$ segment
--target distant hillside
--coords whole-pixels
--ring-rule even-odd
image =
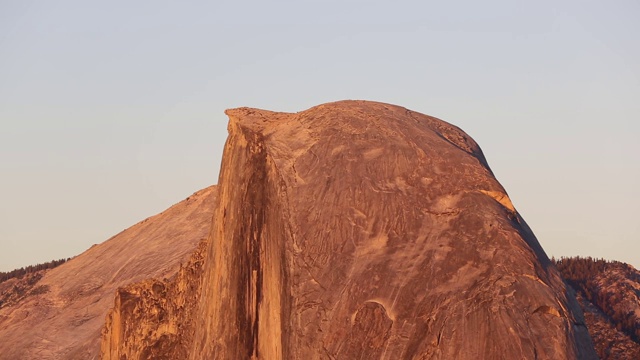
[[[209,187],[192,195],[161,213],[141,221],[102,243],[93,246],[81,254],[67,261],[58,260],[48,263],[28,267],[1,274],[4,281],[0,285],[0,359],[14,360],[27,359],[95,359],[99,357],[101,333],[107,312],[114,304],[114,299],[119,289],[147,278],[166,279],[176,276],[209,232],[217,192],[215,187]]]
[[[20,278],[27,274],[33,273],[37,272],[41,270],[51,269],[56,267],[64,263],[70,259],[69,257],[68,259],[64,259],[54,260],[47,262],[35,265],[31,265],[26,267],[22,267],[8,272],[0,272],[0,283],[13,278]]]
[[[24,267],[7,272],[0,272],[0,308],[16,303],[26,296],[46,291],[45,287],[34,287],[37,283],[44,275],[47,270],[52,269],[66,262],[70,259],[63,259],[55,260],[35,265]]]
[[[574,257],[570,258],[553,259],[567,284],[576,291],[578,300],[583,310],[589,331],[594,341],[598,354],[603,360],[610,359],[640,359],[640,272],[630,265],[615,261],[608,261],[601,259]]]

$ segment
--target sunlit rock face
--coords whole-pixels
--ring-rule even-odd
[[[582,313],[532,233],[489,168],[479,146],[460,129],[440,120],[393,105],[361,101],[340,101],[293,114],[243,108],[229,110],[229,135],[225,148],[210,235],[202,255],[202,265],[187,276],[159,284],[148,282],[121,292],[103,335],[103,357],[114,359],[144,358],[239,359],[596,359]]]
[[[15,360],[26,359],[97,359],[100,355],[101,332],[105,323],[105,317],[114,303],[114,297],[119,288],[150,278],[161,279],[175,277],[180,270],[181,264],[187,262],[198,246],[207,236],[210,228],[216,193],[215,187],[209,187],[198,192],[163,212],[138,223],[102,243],[94,246],[60,266],[37,274],[42,277],[19,300],[0,304],[0,359]],[[0,293],[11,291],[0,286]]]

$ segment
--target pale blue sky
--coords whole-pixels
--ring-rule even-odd
[[[181,200],[193,192],[216,182],[226,130],[225,108],[248,106],[283,111],[298,111],[325,102],[343,99],[366,99],[392,103],[438,117],[461,127],[481,145],[495,173],[549,255],[585,255],[621,260],[640,268],[640,40],[640,5],[639,1],[270,1],[14,1],[0,0],[0,271],[74,255]]]

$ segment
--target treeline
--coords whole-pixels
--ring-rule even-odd
[[[56,267],[71,259],[70,258],[55,260],[35,265],[24,267],[7,272],[0,272],[0,283],[13,278],[21,278],[26,275],[32,273],[42,270],[51,269]]]
[[[565,281],[588,300],[597,307],[610,318],[616,328],[630,336],[635,342],[640,343],[640,322],[634,311],[627,311],[620,305],[629,289],[615,289],[618,284],[609,282],[605,285],[614,287],[614,291],[607,291],[601,288],[596,282],[596,277],[603,274],[608,269],[614,267],[624,272],[625,277],[630,278],[635,278],[638,274],[632,274],[624,264],[620,262],[601,259],[577,257],[567,258],[563,257],[557,260],[553,258],[552,259]]]
[[[558,259],[553,258],[551,259],[561,273],[564,279],[573,282],[582,284],[592,280],[596,275],[601,274],[611,265],[621,264],[619,262],[589,257],[562,257]]]

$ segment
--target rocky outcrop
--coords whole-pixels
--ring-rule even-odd
[[[592,303],[588,300],[580,293],[578,293],[578,300],[584,313],[587,326],[594,342],[597,353],[601,360],[635,360],[640,359],[640,343],[625,332],[620,324],[604,313],[602,309]]]
[[[147,219],[127,229],[103,243],[92,247],[82,254],[53,269],[37,272],[22,279],[23,285],[12,279],[1,285],[10,287],[7,291],[11,290],[0,309],[0,359],[14,360],[21,359],[97,359],[100,353],[100,337],[108,310],[112,307],[117,289],[150,278],[155,278],[160,283],[186,271],[180,264],[186,263],[200,242],[207,237],[211,222],[214,201],[216,193],[214,186],[196,193],[162,213]],[[17,297],[11,295],[14,288],[22,289]]]
[[[209,243],[202,241],[186,265],[180,267],[178,274],[170,280],[150,279],[118,289],[116,295],[113,309],[109,311],[102,336],[101,352],[103,358],[114,359],[184,359],[188,358],[194,330],[192,325],[195,321],[192,310],[197,306],[201,287],[199,283],[201,276],[204,250]]]
[[[180,343],[192,359],[596,359],[580,308],[500,184],[496,181],[478,145],[465,132],[441,120],[388,104],[359,101],[342,101],[291,114],[244,108],[228,110],[229,130],[219,181],[219,194],[204,260],[197,304],[182,312],[195,314],[180,328],[164,325],[181,322],[157,319],[157,329],[138,309],[177,309],[171,298],[183,280],[159,284],[152,281],[120,293],[103,344],[110,344],[104,358],[133,359],[144,358],[141,343],[147,348],[164,334],[171,335],[170,345]],[[153,353],[158,357],[164,342],[159,342]],[[167,352],[166,358],[181,358]],[[136,318],[143,318],[138,329]]]

